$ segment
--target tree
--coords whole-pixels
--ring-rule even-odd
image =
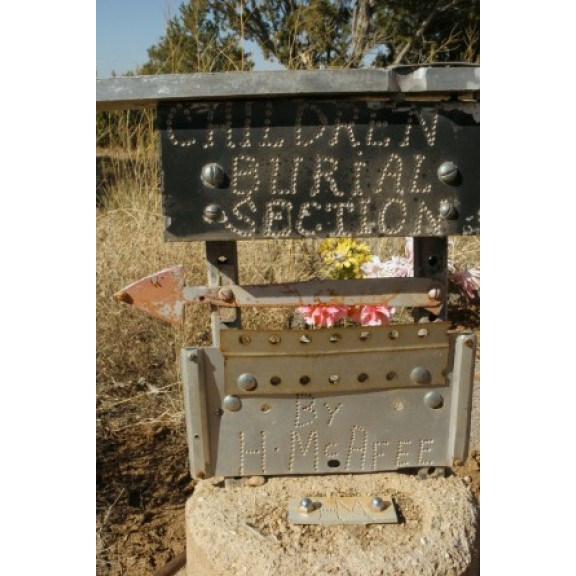
[[[266,58],[275,58],[287,68],[296,69],[384,66],[390,64],[417,64],[435,61],[456,61],[477,62],[479,58],[479,0],[208,0],[209,5],[225,27],[240,37],[257,42]]]
[[[221,19],[219,11],[214,9],[207,0],[194,0],[180,5],[179,15],[168,20],[165,34],[157,44],[148,49],[149,61],[138,69],[138,74],[158,74],[248,70],[253,67],[253,61],[241,46],[241,38],[232,30],[227,30]]]

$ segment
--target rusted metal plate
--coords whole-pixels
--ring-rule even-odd
[[[198,287],[185,285],[182,265],[158,272],[133,283],[115,294],[116,300],[129,304],[156,318],[173,323],[183,322],[184,308],[186,304],[210,304],[216,306],[232,308],[239,307],[294,307],[316,305],[381,305],[432,308],[439,305],[439,301],[429,297],[438,293],[435,289],[439,286],[438,282],[424,278],[388,278],[353,280],[328,280],[245,286],[230,286]]]
[[[301,394],[331,394],[411,387],[442,387],[446,385],[449,346],[448,323],[431,323],[424,325],[396,325],[388,327],[350,327],[339,329],[298,330],[282,331],[259,331],[237,330],[221,334],[220,344],[225,363],[225,391],[226,395],[271,397]]]
[[[471,102],[392,102],[388,100],[270,100],[160,103],[158,110],[162,152],[163,196],[167,240],[206,240],[391,236],[438,236],[479,233],[479,104]]]
[[[369,472],[428,467],[451,467],[455,458],[465,460],[467,453],[475,343],[474,335],[451,336],[445,387],[434,386],[351,392],[335,394],[294,394],[286,396],[247,396],[227,395],[224,387],[225,361],[221,351],[216,348],[187,349],[182,352],[181,361],[187,416],[187,427],[191,472],[194,478],[215,476],[234,477],[303,474],[331,474]],[[317,362],[331,363],[333,356],[325,357],[319,352]]]
[[[398,523],[398,518],[392,498],[388,496],[354,496],[350,497],[332,496],[325,497],[312,497],[308,499],[312,502],[308,512],[306,505],[302,505],[302,499],[293,498],[288,501],[289,521],[293,524],[340,525],[394,524]]]

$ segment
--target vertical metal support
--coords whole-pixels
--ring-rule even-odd
[[[413,313],[415,322],[425,322],[438,318],[442,320],[446,320],[446,311],[448,284],[448,240],[444,237],[414,237],[414,277],[426,277],[436,280],[442,287],[441,308],[438,314],[434,315],[422,308],[415,308]]]
[[[236,241],[206,241],[206,255],[208,278],[208,286],[226,286],[238,284],[238,269],[237,246]],[[213,346],[218,347],[220,343],[220,339],[219,335],[222,328],[241,328],[241,315],[239,309],[230,308],[220,310],[216,307],[212,307],[211,320]]]
[[[208,421],[206,386],[204,368],[204,362],[205,358],[203,349],[187,348],[181,350],[181,370],[183,375],[185,414],[187,433],[191,476],[195,479],[202,479],[212,476],[210,450],[210,443]]]
[[[451,377],[452,398],[451,403],[450,428],[448,433],[447,452],[448,459],[452,462],[456,459],[465,460],[467,456],[470,436],[471,418],[470,418],[472,398],[476,344],[476,336],[470,333],[466,333],[457,336],[455,341],[453,371]]]

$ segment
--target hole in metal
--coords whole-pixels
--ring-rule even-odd
[[[437,256],[436,256],[433,255],[428,258],[428,264],[431,266],[435,266],[438,264],[439,260]]]
[[[367,331],[362,331],[361,333],[360,331],[359,338],[360,340],[364,341],[368,340],[371,336],[371,333]]]
[[[436,468],[434,467],[431,467],[427,468],[427,474],[430,475],[434,474],[436,472]]]
[[[300,384],[305,385],[307,385],[310,381],[310,377],[306,376],[302,376],[299,380]]]
[[[251,339],[250,336],[244,334],[239,336],[239,340],[240,344],[245,345],[247,345],[251,343]]]
[[[274,345],[279,344],[281,341],[281,337],[278,335],[271,335],[269,338],[269,342]]]
[[[335,468],[340,467],[340,461],[335,459],[329,459],[327,463],[328,467]]]
[[[422,328],[418,330],[417,334],[419,338],[423,338],[427,336],[428,336],[428,331],[426,328]]]
[[[339,342],[341,339],[342,338],[340,334],[331,334],[329,338],[330,342],[336,343],[334,342]]]
[[[299,339],[300,342],[304,344],[307,344],[311,342],[311,338],[307,335],[302,335]]]
[[[438,317],[434,314],[430,313],[428,316],[429,323],[430,322],[435,322],[437,318]]]
[[[281,378],[277,376],[273,376],[272,378],[271,376],[270,383],[271,385],[276,386],[280,384],[281,382]]]
[[[340,376],[338,375],[330,375],[328,379],[331,384],[335,384],[339,383],[340,379]]]
[[[391,330],[389,333],[389,338],[392,339],[398,339],[400,335],[399,331],[397,330]]]
[[[195,434],[194,437],[195,440],[197,440],[201,437],[197,434]]]
[[[261,412],[266,412],[270,411],[270,406],[267,404],[262,404],[260,407]]]
[[[225,256],[218,256],[217,259],[218,263],[223,264],[228,262],[228,258]]]
[[[198,299],[200,300],[198,301],[204,301],[206,297],[201,295]]]
[[[393,371],[391,371],[386,374],[386,378],[389,382],[390,381],[394,379],[397,377],[397,373]]]
[[[368,381],[368,375],[365,373],[360,373],[357,378],[358,381],[361,382],[365,382],[367,379]]]

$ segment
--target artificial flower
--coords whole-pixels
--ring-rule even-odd
[[[370,249],[367,244],[359,242],[351,238],[344,238],[342,239],[329,239],[321,243],[319,248],[319,252],[324,262],[325,269],[328,276],[337,279],[341,279],[362,278],[361,266],[370,259]]]
[[[304,318],[307,324],[311,326],[318,326],[333,327],[341,319],[346,317],[348,313],[348,307],[344,306],[319,305],[317,306],[306,306],[297,308],[297,310]]]
[[[353,321],[362,325],[363,326],[384,326],[390,324],[391,318],[395,312],[395,308],[384,305],[368,305],[366,306],[360,306],[352,308],[349,315]]]

